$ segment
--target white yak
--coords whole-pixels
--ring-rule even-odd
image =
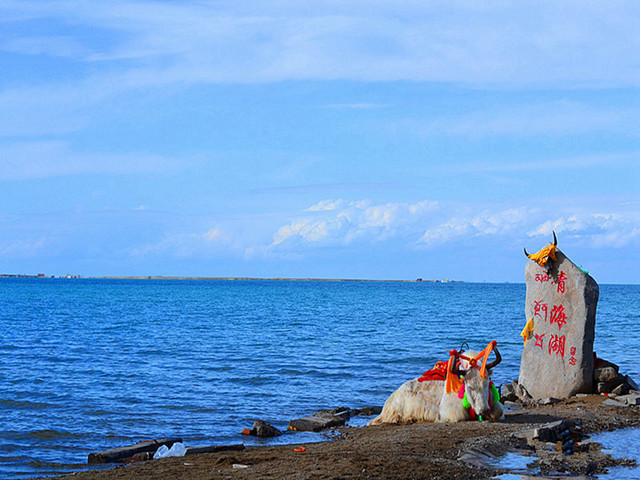
[[[503,409],[497,390],[491,382],[491,369],[500,363],[501,357],[493,341],[489,344],[486,349],[479,353],[472,351],[460,353],[452,350],[450,360],[447,365],[447,376],[450,380],[450,393],[447,393],[447,381],[438,380],[420,381],[416,379],[408,381],[398,388],[386,401],[380,415],[367,424],[374,425],[389,423],[438,422],[458,422],[480,417],[493,420],[504,418]],[[495,350],[496,360],[487,365],[487,359],[491,351]],[[484,356],[482,366],[476,363]],[[463,375],[461,383],[459,375]]]

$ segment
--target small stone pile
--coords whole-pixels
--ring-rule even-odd
[[[635,381],[630,376],[619,373],[619,366],[602,359],[596,359],[594,373],[594,379],[595,393],[603,394],[620,402],[630,405],[640,405],[640,389]]]
[[[640,389],[635,381],[628,375],[624,375],[619,372],[619,366],[603,359],[596,358],[593,376],[593,389],[592,393],[605,395],[615,400],[620,403],[628,405],[640,405]],[[509,384],[503,385],[501,391],[501,401],[519,402],[526,404],[536,403],[541,404],[551,404],[561,401],[554,397],[547,397],[539,399],[534,399],[523,385],[514,380]]]
[[[585,436],[582,427],[581,419],[575,420],[560,420],[546,424],[536,428],[524,430],[513,434],[513,438],[519,443],[520,448],[534,450],[537,458],[529,467],[538,467],[545,478],[567,478],[575,476],[592,475],[606,472],[606,468],[621,465],[632,467],[636,466],[636,461],[623,458],[614,458],[601,450],[601,446],[597,443],[584,441]],[[567,472],[570,476],[555,476],[563,472]]]
[[[583,440],[584,436],[581,426],[580,420],[576,421],[558,420],[530,430],[525,430],[514,435],[518,439],[525,440],[529,446],[536,446],[535,441],[546,443],[554,443],[554,451],[561,452],[566,455],[570,455],[576,451],[579,451],[580,447],[579,442]]]

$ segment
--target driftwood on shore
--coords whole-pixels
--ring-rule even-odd
[[[137,456],[147,456],[143,454],[155,453],[160,446],[165,445],[169,448],[175,443],[182,442],[182,439],[178,438],[168,439],[168,438],[142,442],[134,445],[124,447],[120,447],[90,454],[88,456],[88,463],[92,464],[111,463],[124,462]]]
[[[170,449],[174,443],[181,443],[182,439],[176,438],[174,439],[161,439],[142,442],[134,445],[116,448],[99,452],[89,454],[88,459],[88,464],[115,463],[127,463],[131,462],[151,460],[155,452],[163,445]],[[225,445],[194,447],[186,448],[185,455],[191,455],[209,453],[216,453],[228,451],[240,451],[246,447],[242,444]]]

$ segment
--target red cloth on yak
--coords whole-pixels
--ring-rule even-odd
[[[426,381],[434,381],[432,380],[444,381],[446,377],[447,368],[448,362],[438,361],[433,368],[423,373],[421,377],[417,380],[421,382]]]

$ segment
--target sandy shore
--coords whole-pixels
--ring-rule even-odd
[[[484,479],[507,472],[485,466],[472,464],[458,458],[471,449],[498,456],[514,448],[524,449],[534,456],[534,450],[519,437],[522,433],[556,420],[578,421],[583,432],[589,434],[599,431],[640,426],[640,407],[622,407],[602,405],[606,397],[594,395],[586,397],[570,399],[554,405],[521,405],[507,412],[503,422],[466,422],[455,424],[434,424],[388,425],[372,427],[347,427],[337,430],[335,440],[325,442],[306,444],[303,452],[293,451],[298,445],[247,448],[242,451],[225,452],[164,459],[114,467],[103,471],[82,472],[57,478],[81,480],[142,479],[179,479],[202,480],[225,479],[331,479],[363,478],[410,479]],[[585,474],[605,471],[606,467],[617,463],[597,448],[578,447],[573,455],[563,455],[561,451],[547,453],[549,445],[537,449],[544,469],[552,465],[554,470]]]

